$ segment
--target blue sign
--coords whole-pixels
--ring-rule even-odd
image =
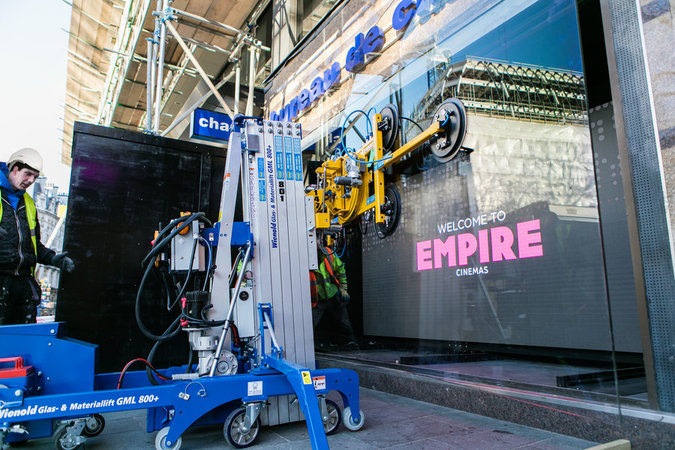
[[[271,111],[269,120],[278,121],[293,121],[301,113],[332,88],[337,86],[340,82],[341,65],[337,61],[324,71],[323,77],[319,76],[314,79],[308,88],[302,90],[278,111]],[[456,0],[400,0],[395,9],[392,18],[392,28],[398,32],[404,30],[412,21],[415,16],[419,16],[420,23],[426,23],[432,15],[436,14],[448,3],[452,3]],[[344,67],[346,71],[354,73],[363,69],[366,64],[365,55],[379,52],[385,44],[385,33],[379,26],[375,25],[366,34],[358,33],[355,37],[354,46],[348,50]]]
[[[228,141],[232,127],[232,120],[229,115],[197,108],[192,112],[192,120],[190,132],[190,138],[194,138],[215,141]]]

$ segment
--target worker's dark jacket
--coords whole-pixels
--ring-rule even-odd
[[[40,228],[38,222],[35,229],[35,241],[37,245],[37,251],[35,250],[27,217],[24,197],[20,194],[16,210],[11,204],[9,196],[18,194],[11,190],[7,177],[6,171],[0,171],[0,190],[2,194],[2,214],[0,226],[5,232],[0,231],[0,275],[32,275],[36,262],[50,265],[54,256],[55,252],[45,247],[40,241]]]

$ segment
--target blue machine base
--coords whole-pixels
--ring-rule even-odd
[[[349,407],[351,411],[359,411],[358,377],[355,372],[345,369],[309,370],[274,356],[264,355],[263,362],[265,369],[237,375],[163,381],[158,385],[151,385],[144,370],[124,374],[123,386],[117,390],[120,373],[94,375],[96,346],[64,337],[62,323],[0,326],[0,358],[22,356],[26,366],[32,366],[33,370],[29,376],[6,378],[0,378],[0,393],[0,430],[9,430],[14,424],[21,424],[29,434],[7,433],[5,443],[52,436],[54,421],[78,418],[109,412],[142,409],[148,409],[148,432],[168,427],[167,444],[175,442],[192,424],[223,422],[230,412],[245,403],[265,402],[271,397],[283,395],[296,395],[307,423],[313,448],[328,448],[318,407],[318,396],[335,390],[341,394],[345,408]],[[162,375],[169,377],[174,374],[185,373],[185,366],[159,370]],[[357,412],[355,422],[360,419]]]

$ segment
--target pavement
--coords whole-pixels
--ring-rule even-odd
[[[335,449],[500,449],[585,449],[598,444],[592,442],[422,402],[387,393],[361,388],[360,393],[361,408],[365,416],[365,424],[361,430],[354,432],[349,431],[341,425],[336,434],[328,436],[329,447]],[[154,449],[155,433],[146,433],[145,409],[105,414],[106,426],[101,435],[87,439],[86,446],[87,450],[120,449]],[[262,428],[251,449],[312,449],[305,422],[294,423]],[[181,450],[231,448],[224,439],[222,426],[205,426],[189,429],[182,437]],[[22,449],[54,449],[54,440],[50,438],[30,441],[11,446]],[[336,397],[329,396],[341,406],[341,401]]]

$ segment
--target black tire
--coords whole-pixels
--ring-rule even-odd
[[[246,413],[246,409],[242,407],[231,412],[225,422],[223,431],[226,441],[232,446],[236,448],[245,448],[253,445],[260,431],[260,421],[258,417],[254,423],[253,423],[249,431],[245,433],[241,431]]]
[[[55,443],[55,448],[58,450],[73,450],[84,447],[82,444],[76,444],[67,440],[67,431],[68,425],[62,426],[58,429],[54,435]]]
[[[84,428],[82,432],[83,435],[89,437],[93,437],[98,435],[104,430],[105,426],[105,421],[104,417],[100,414],[94,414],[86,420]]]
[[[326,399],[326,406],[329,418],[329,421],[323,423],[325,434],[327,435],[331,435],[337,432],[339,428],[341,420],[341,412],[339,407],[334,401]]]

